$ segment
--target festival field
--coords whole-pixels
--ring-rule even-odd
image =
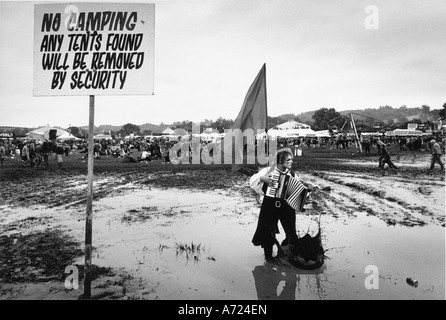
[[[92,295],[94,299],[201,300],[233,299],[237,300],[264,299],[302,300],[379,299],[426,299],[445,300],[445,173],[437,166],[429,172],[430,156],[429,151],[400,151],[398,145],[391,145],[390,152],[398,169],[379,169],[376,149],[368,156],[359,154],[356,149],[303,149],[303,155],[295,158],[293,167],[301,179],[318,187],[305,211],[297,216],[299,235],[316,233],[320,222],[325,259],[322,268],[310,271],[297,269],[281,258],[275,263],[265,263],[262,249],[251,244],[260,207],[257,196],[248,184],[249,178],[257,169],[253,164],[232,175],[230,165],[185,165],[163,164],[160,159],[152,162],[124,163],[122,159],[103,156],[95,162],[94,173],[93,228],[93,267]],[[16,158],[8,158],[0,172],[1,193],[0,210],[0,299],[79,299],[83,293],[83,281],[87,172],[87,162],[77,150],[64,159],[63,168],[57,168],[56,160],[51,156],[49,169],[24,167]],[[65,280],[70,273],[64,269],[69,266],[76,267],[80,276],[78,289],[66,289]],[[406,278],[417,279],[418,286],[408,285]],[[285,237],[280,227],[279,242]]]

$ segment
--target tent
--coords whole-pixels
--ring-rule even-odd
[[[276,129],[272,129],[268,131],[268,135],[272,137],[282,137],[286,138],[305,137],[314,137],[316,136],[316,132],[311,129],[288,129],[280,130]]]
[[[94,139],[97,140],[112,140],[114,139],[110,136],[112,135],[98,134],[94,136]]]
[[[423,132],[419,130],[401,129],[394,129],[396,130],[386,132],[385,135],[388,136],[419,136],[423,135]]]
[[[220,134],[219,130],[215,128],[211,128],[209,127],[205,129],[205,131],[204,129],[202,133],[207,134]]]
[[[174,135],[175,133],[175,131],[168,127],[169,128],[167,128],[164,130],[162,132],[163,135]]]
[[[288,121],[285,123],[283,123],[276,126],[272,129],[278,128],[276,129],[282,130],[301,129],[307,129],[311,130],[310,126],[296,121]]]
[[[56,138],[56,140],[63,140],[61,141],[70,140],[76,140],[74,141],[82,140],[69,133],[70,132],[66,132]]]
[[[66,133],[68,134],[69,133],[65,130],[58,128],[52,127],[46,126],[48,127],[42,127],[29,132],[27,133],[28,138],[33,139],[38,141],[42,141],[45,139],[50,139],[49,134],[51,129],[52,130],[56,130],[56,138]]]
[[[225,133],[220,133],[217,129],[213,128],[206,128],[202,133],[198,135],[202,141],[217,141],[217,139],[222,138],[224,137]]]
[[[199,136],[202,141],[211,141],[215,142],[216,141],[220,138],[223,138],[224,136],[224,134],[214,132],[210,133],[206,133],[204,132],[199,135]]]
[[[384,134],[380,132],[362,132],[361,135],[363,137],[373,136],[376,137],[380,137]]]
[[[327,137],[327,138],[331,137],[331,135],[329,131],[330,130],[321,130],[319,131],[315,131],[316,138],[317,137]]]
[[[312,130],[310,126],[296,121],[288,121],[278,125],[272,128],[268,131],[268,135],[272,137],[282,137],[286,138],[305,137],[316,137],[316,132]]]

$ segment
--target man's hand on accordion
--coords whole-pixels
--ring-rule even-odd
[[[261,182],[266,183],[270,188],[274,187],[275,183],[273,179],[270,176],[266,175],[265,176],[261,176],[260,179]]]
[[[313,199],[312,199],[311,195],[316,193],[320,190],[319,186],[315,186],[309,183],[306,183],[305,185],[308,190],[307,191],[307,195],[305,200],[305,204],[309,204],[311,203]]]

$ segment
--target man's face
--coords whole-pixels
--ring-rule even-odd
[[[283,164],[286,169],[291,169],[293,162],[293,161],[292,157],[288,155],[285,159],[284,162],[284,164]]]

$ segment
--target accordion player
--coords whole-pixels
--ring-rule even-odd
[[[292,178],[298,181],[291,170],[293,159],[293,154],[289,148],[277,150],[273,164],[260,170],[250,178],[249,184],[259,195],[264,194],[261,206],[256,230],[253,236],[252,243],[256,246],[261,246],[264,250],[266,260],[272,259],[273,245],[277,245],[278,253],[282,248],[275,235],[279,233],[278,224],[279,220],[282,225],[286,236],[284,241],[291,241],[297,238],[296,227],[296,210],[301,210],[305,202],[306,194],[302,193],[307,188],[301,188],[300,184],[291,179]]]

